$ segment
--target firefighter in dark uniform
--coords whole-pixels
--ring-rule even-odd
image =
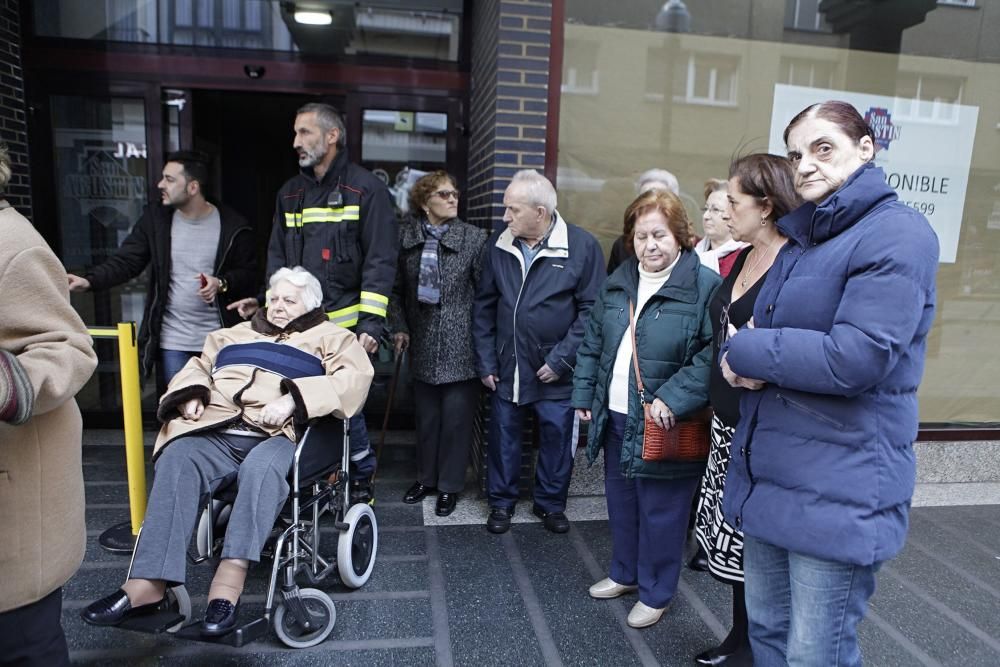
[[[299,157],[300,173],[287,181],[278,192],[273,227],[268,248],[267,277],[283,266],[303,266],[319,279],[324,293],[323,307],[331,321],[356,332],[360,343],[371,354],[375,353],[384,330],[389,299],[395,278],[398,234],[394,209],[387,187],[369,171],[348,161],[344,123],[337,110],[328,104],[311,103],[299,108],[295,121],[293,146]],[[375,469],[375,457],[370,445],[363,414],[351,419],[352,502],[372,502],[369,480]],[[232,305],[246,316],[258,307],[255,299]]]

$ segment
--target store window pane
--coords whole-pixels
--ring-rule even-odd
[[[77,273],[108,258],[119,246],[141,216],[148,199],[147,166],[146,111],[143,99],[116,97],[51,96],[51,104],[56,192],[63,261],[68,271]],[[141,325],[147,280],[143,274],[121,286],[106,291],[71,294],[73,304],[87,325],[108,326],[127,321]],[[98,371],[79,397],[82,409],[111,409],[119,405],[117,347],[114,342],[98,341],[97,348],[100,360]]]
[[[95,40],[297,52],[314,56],[363,56],[368,55],[458,61],[460,50],[461,19],[464,5],[463,0],[410,0],[404,3],[350,2],[329,2],[299,7],[294,3],[275,0],[75,0],[36,0],[33,4],[35,34],[42,36]],[[295,18],[296,8],[317,9],[330,14],[331,24],[322,26],[300,24]]]
[[[402,110],[366,109],[363,113],[362,140],[362,164],[385,182],[393,193],[399,214],[406,212],[406,198],[409,188],[415,180],[425,173],[438,169],[446,169],[448,117],[446,113],[433,113]]]
[[[654,30],[663,3],[609,3],[596,0],[566,1],[564,86],[560,107],[558,183],[560,213],[595,233],[607,250],[621,233],[622,213],[635,195],[635,177],[650,167],[666,168],[679,177],[682,202],[700,234],[703,183],[709,178],[725,178],[732,155],[754,151],[783,152],[780,131],[791,115],[810,103],[837,98],[849,99],[867,116],[882,147],[876,160],[902,200],[926,214],[941,241],[937,317],[930,338],[920,406],[923,423],[977,423],[998,421],[1000,361],[991,344],[1000,311],[1000,111],[996,82],[1000,79],[1000,42],[969,37],[1000,31],[1000,15],[980,3],[922,4],[927,13],[885,14],[863,34],[853,31],[862,5],[805,0],[730,2],[711,0],[683,3],[689,15],[689,33],[671,33]],[[580,95],[581,71],[586,68],[584,81],[600,81],[591,95]],[[575,67],[574,86],[564,87],[570,70]],[[835,5],[839,13],[831,17],[822,10]]]

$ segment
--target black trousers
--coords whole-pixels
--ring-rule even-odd
[[[0,614],[0,667],[61,667],[69,665],[68,648],[61,624],[62,589],[60,588],[36,602]]]
[[[478,378],[454,383],[434,385],[414,380],[414,396],[417,439],[417,481],[429,487],[436,487],[440,492],[457,493],[463,491],[473,432],[474,419],[482,386]]]

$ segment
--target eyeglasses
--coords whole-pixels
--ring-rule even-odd
[[[447,200],[453,198],[458,201],[461,193],[457,190],[440,190],[433,193],[436,196],[443,200]]]
[[[727,213],[726,209],[721,208],[714,206],[704,207],[702,209],[702,213],[708,212],[714,215],[719,215],[725,217]]]

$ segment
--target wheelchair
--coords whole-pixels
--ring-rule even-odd
[[[330,596],[317,588],[301,588],[295,579],[300,575],[311,585],[319,584],[336,571],[343,585],[353,589],[363,586],[372,574],[378,549],[378,526],[372,507],[366,504],[349,505],[349,420],[319,419],[310,423],[297,443],[289,478],[290,494],[261,556],[261,564],[269,554],[273,559],[263,615],[248,621],[241,620],[235,630],[217,637],[202,636],[199,620],[192,618],[190,597],[183,585],[168,587],[167,595],[173,610],[126,619],[116,627],[148,633],[170,633],[176,638],[241,646],[265,636],[273,622],[275,633],[284,644],[293,648],[306,648],[319,644],[329,636],[336,622],[336,608]],[[194,537],[194,554],[189,548],[188,559],[192,564],[217,560],[236,489],[231,485],[217,491],[207,502],[201,513]],[[331,514],[337,537],[336,554],[324,558],[321,554],[321,517]],[[330,456],[330,447],[309,443],[335,436],[337,424],[343,424],[342,451],[339,460]]]

